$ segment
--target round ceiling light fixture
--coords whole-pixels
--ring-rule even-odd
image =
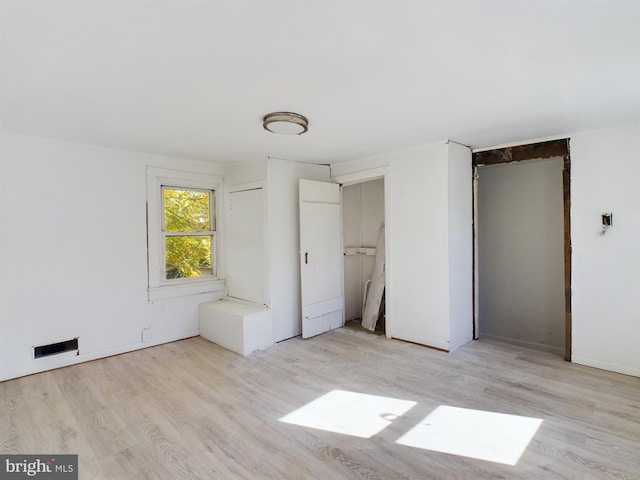
[[[308,119],[300,114],[289,112],[273,112],[264,116],[263,121],[263,125],[264,129],[274,134],[295,135],[300,135],[308,131]]]

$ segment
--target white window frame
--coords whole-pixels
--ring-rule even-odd
[[[170,232],[166,230],[166,217],[162,214],[161,227],[163,256],[165,258],[167,238],[179,236],[200,236],[211,237],[211,242],[212,250],[211,261],[212,275],[206,275],[207,278],[216,278],[217,274],[217,263],[216,259],[217,255],[215,200],[216,191],[212,189],[197,188],[190,186],[162,184],[161,189],[161,197],[164,211],[165,208],[164,201],[165,190],[205,192],[209,194],[209,229],[200,231],[195,231],[191,232],[183,231]],[[171,285],[179,283],[196,282],[204,277],[193,277],[173,279],[167,279],[166,264],[166,260],[160,266],[162,279],[161,281],[162,285]]]
[[[220,200],[222,188],[222,180],[220,176],[204,173],[182,171],[155,167],[147,167],[147,222],[148,266],[148,295],[149,301],[187,295],[224,291],[224,281],[220,276],[219,264],[220,248],[217,227],[220,223]],[[166,263],[164,247],[165,242],[163,197],[163,187],[212,191],[214,195],[211,199],[212,207],[211,214],[214,227],[213,238],[214,242],[212,264],[214,275],[208,276],[174,279],[166,280]],[[210,232],[203,232],[205,236]]]

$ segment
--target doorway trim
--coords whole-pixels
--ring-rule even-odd
[[[563,189],[564,241],[564,286],[565,308],[565,361],[571,361],[572,352],[571,275],[571,200],[570,189],[571,183],[570,166],[570,139],[566,138],[483,151],[473,152],[472,157],[473,179],[472,183],[473,195],[473,278],[472,287],[474,340],[479,332],[475,329],[478,321],[477,289],[478,291],[477,278],[478,247],[477,242],[477,186],[476,177],[477,167],[490,165],[505,164],[530,160],[558,157],[562,157],[564,162],[562,175]]]
[[[384,297],[385,305],[385,336],[388,338],[393,338],[393,326],[394,322],[393,313],[393,286],[391,282],[392,263],[391,248],[391,230],[390,177],[391,168],[387,166],[350,173],[342,175],[332,176],[333,180],[341,185],[340,187],[348,186],[382,178],[384,183],[384,214],[385,236],[385,293]]]

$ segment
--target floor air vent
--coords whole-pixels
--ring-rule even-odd
[[[40,358],[67,352],[74,351],[78,351],[78,338],[73,339],[65,341],[47,345],[38,346],[34,347],[34,358]]]

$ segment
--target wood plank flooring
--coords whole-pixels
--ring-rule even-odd
[[[419,479],[532,479],[543,478],[592,479],[640,479],[640,379],[570,364],[555,355],[491,341],[476,341],[451,354],[344,328],[305,341],[296,337],[245,359],[199,337],[0,383],[0,453],[79,453],[80,479]],[[440,405],[540,418],[543,422],[516,466],[399,445],[396,441]],[[370,439],[282,423],[282,417],[335,389],[412,401],[418,404]]]

